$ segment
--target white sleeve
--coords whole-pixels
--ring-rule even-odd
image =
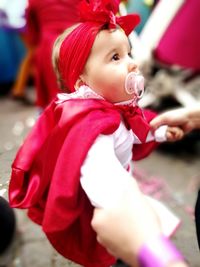
[[[165,142],[167,139],[166,134],[168,125],[167,127],[167,125],[163,125],[159,127],[155,130],[154,134],[155,138],[155,140],[158,142]]]
[[[96,140],[92,146],[89,151],[82,167],[81,168],[81,177],[80,181],[83,189],[87,195],[93,205],[97,207],[105,207],[109,206],[122,194],[123,190],[126,186],[126,181],[131,177],[129,173],[124,169],[120,162],[117,158],[115,154],[114,147],[114,142],[113,135],[100,135]]]
[[[156,132],[152,133],[150,130],[149,132],[146,139],[146,143],[149,142],[154,141],[154,140],[161,143],[161,142],[165,142],[167,139],[166,137],[167,125],[163,125],[159,127],[154,131]],[[135,134],[133,133],[135,140],[135,144],[140,144],[141,142]]]

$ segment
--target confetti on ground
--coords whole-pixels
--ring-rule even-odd
[[[141,190],[144,194],[151,196],[157,199],[165,199],[170,197],[170,191],[169,187],[165,181],[162,177],[158,177],[152,176],[137,168],[137,170],[135,167],[133,174],[134,178],[137,180]]]

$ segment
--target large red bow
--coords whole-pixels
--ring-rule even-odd
[[[95,22],[102,23],[102,25],[107,24],[109,24],[108,25],[110,29],[115,28],[118,24],[125,32],[128,36],[131,32],[136,26],[140,21],[140,18],[138,14],[131,14],[124,16],[122,16],[118,17],[114,15],[119,11],[119,5],[120,1],[118,0],[92,0],[88,1],[86,0],[82,0],[80,4],[80,18],[82,22],[90,21]]]
[[[142,143],[145,143],[146,141],[147,136],[150,130],[149,121],[148,122],[143,112],[143,110],[137,106],[121,105],[120,105],[116,107],[120,110],[124,120],[125,124],[128,129],[132,129],[132,130]]]

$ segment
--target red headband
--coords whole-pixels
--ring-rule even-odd
[[[62,80],[64,80],[65,85],[71,92],[75,91],[74,85],[82,72],[88,58],[96,36],[101,29],[104,25],[108,25],[108,29],[114,29],[119,25],[124,31],[127,36],[130,34],[140,21],[140,17],[135,14],[130,14],[125,16],[117,17],[114,15],[117,13],[119,6],[119,0],[90,0],[89,4],[87,0],[83,0],[80,5],[80,14],[81,22],[65,39],[62,44],[60,48],[59,62],[58,66],[61,74]]]

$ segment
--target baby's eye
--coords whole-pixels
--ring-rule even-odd
[[[112,56],[112,60],[116,61],[120,59],[119,53],[118,55],[117,53]]]
[[[130,58],[133,58],[133,56],[131,52],[129,52],[128,55]]]

